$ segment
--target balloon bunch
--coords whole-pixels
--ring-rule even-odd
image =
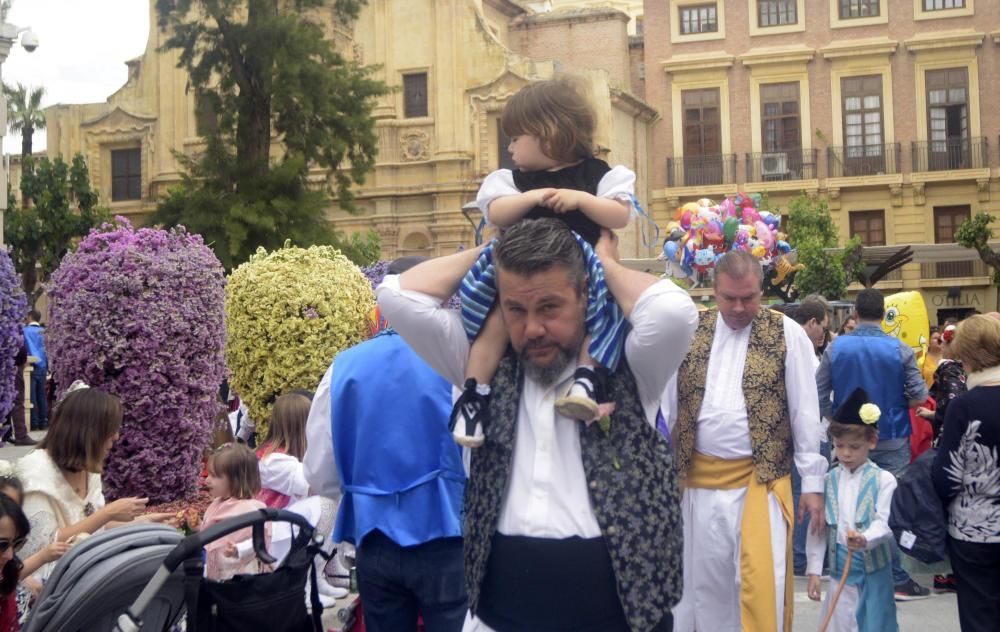
[[[690,278],[695,288],[710,274],[717,260],[730,250],[742,250],[750,253],[766,268],[772,265],[777,258],[792,251],[785,234],[780,231],[780,215],[759,209],[761,199],[759,195],[738,193],[733,197],[727,197],[719,204],[705,198],[685,204],[677,209],[674,220],[667,227],[667,236],[660,259],[667,261],[667,275]]]

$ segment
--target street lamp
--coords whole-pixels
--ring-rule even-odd
[[[6,18],[11,4],[10,0],[3,0],[0,4],[0,86],[2,86],[2,66],[19,35],[21,36],[20,45],[30,53],[37,49],[39,45],[39,40],[36,34],[29,28],[20,28],[13,24],[7,23]],[[5,162],[0,159],[0,247],[4,246],[3,228],[4,224],[4,214],[7,210],[9,173]],[[0,90],[0,158],[3,158],[3,137],[7,129],[7,104],[6,97]]]

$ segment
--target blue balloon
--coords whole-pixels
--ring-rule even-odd
[[[778,249],[783,253],[787,253],[791,251],[791,248],[789,243],[783,240],[779,240],[777,243]]]
[[[664,244],[663,250],[665,255],[668,260],[675,261],[678,247],[677,242],[673,241],[669,241]]]

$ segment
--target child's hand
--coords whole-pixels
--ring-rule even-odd
[[[535,202],[536,206],[547,206],[546,200],[558,190],[552,187],[543,188],[532,190],[532,193],[537,196]]]
[[[555,189],[543,198],[543,205],[548,207],[555,212],[560,214],[575,210],[580,208],[585,192],[569,189]]]
[[[864,550],[867,546],[867,539],[857,531],[852,530],[847,533],[847,545],[850,550]]]
[[[229,558],[238,558],[238,551],[236,546],[233,542],[228,542],[223,550],[223,556]]]
[[[46,563],[50,563],[58,560],[73,546],[68,542],[59,542],[57,541],[47,546],[42,550],[43,558]]]
[[[933,420],[935,416],[935,412],[925,407],[922,406],[917,408],[916,413],[921,418],[929,420]]]
[[[820,601],[821,597],[821,584],[820,577],[816,575],[808,575],[807,593],[810,600],[816,601]]]

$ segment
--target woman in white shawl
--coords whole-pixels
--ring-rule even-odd
[[[150,514],[142,517],[148,498],[125,498],[106,504],[102,490],[101,475],[104,461],[117,438],[123,414],[119,399],[99,389],[88,388],[82,384],[72,386],[69,393],[57,407],[46,436],[35,450],[21,459],[18,466],[24,485],[23,509],[31,525],[31,531],[21,555],[27,557],[56,541],[77,541],[96,532],[138,519],[144,521],[164,521],[171,518],[171,514]],[[37,571],[35,577],[45,580],[54,566],[50,562]]]

